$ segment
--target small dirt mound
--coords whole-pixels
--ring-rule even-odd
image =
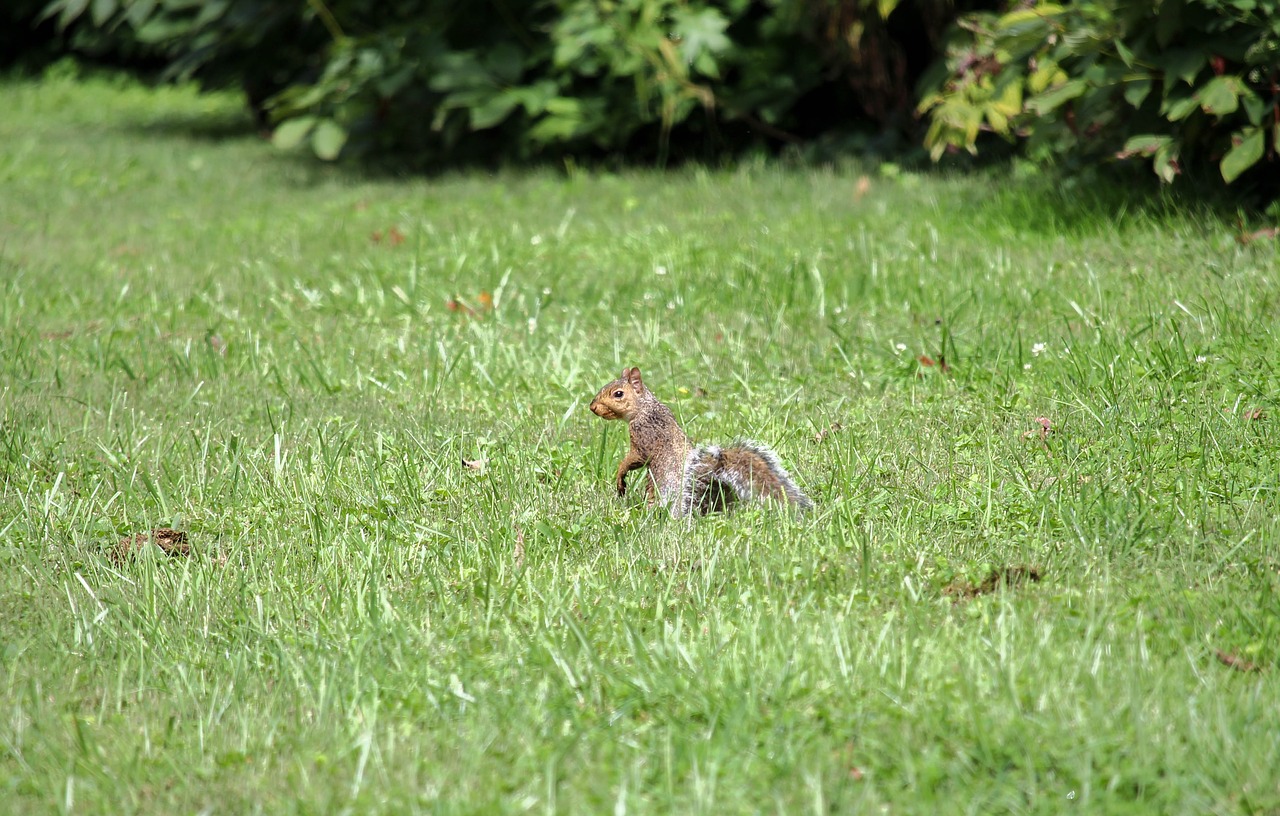
[[[147,532],[138,533],[123,539],[107,553],[115,564],[122,564],[135,558],[139,552],[146,548],[149,544],[153,544],[168,556],[173,557],[187,556],[191,553],[187,533],[169,528],[157,528]]]
[[[1044,575],[1038,567],[1018,565],[993,569],[980,584],[976,585],[961,579],[954,581],[943,589],[944,594],[959,600],[968,600],[983,594],[990,594],[1001,588],[1012,589],[1030,582],[1039,582]]]

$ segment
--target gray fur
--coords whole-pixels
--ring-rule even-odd
[[[691,450],[685,459],[678,505],[671,506],[672,514],[678,517],[691,516],[694,512],[705,513],[719,508],[715,503],[719,500],[728,505],[735,501],[759,501],[765,495],[768,488],[776,486],[790,503],[804,510],[812,508],[812,502],[797,486],[772,449],[751,440],[739,440],[725,448],[714,445],[702,445]],[[741,457],[747,460],[746,468],[726,463],[726,455],[733,458]],[[727,488],[728,494],[720,495]]]

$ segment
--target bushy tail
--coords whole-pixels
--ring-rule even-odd
[[[753,441],[741,440],[725,447],[706,445],[695,448],[686,459],[679,506],[675,508],[677,516],[687,516],[696,511],[703,514],[726,509],[737,501],[751,501],[770,499],[792,504],[803,510],[812,509],[813,503],[799,488],[771,449]]]

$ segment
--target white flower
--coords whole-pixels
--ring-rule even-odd
[[[1038,356],[1046,350],[1046,344],[1041,342],[1042,343],[1035,343],[1032,347],[1031,352],[1034,356]]]
[[[1025,363],[1024,366],[1024,370],[1030,370],[1032,367],[1031,363]]]
[[[654,271],[657,276],[662,276],[667,274],[668,270],[665,266],[660,265],[655,267]]]
[[[530,240],[531,245],[537,246],[541,244],[543,240],[542,235],[533,235]]]
[[[896,343],[895,348],[898,352],[902,352],[906,350],[907,346],[902,343]]]
[[[1198,355],[1195,359],[1195,363],[1202,364],[1207,362],[1208,358],[1204,355]]]

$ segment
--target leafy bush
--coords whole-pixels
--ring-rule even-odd
[[[970,14],[961,19],[956,37],[946,50],[945,70],[930,83],[918,107],[930,120],[926,141],[936,159],[949,148],[975,150],[983,131],[1022,141],[1033,155],[1150,160],[1157,176],[1169,183],[1186,168],[1215,162],[1223,180],[1231,184],[1250,170],[1257,177],[1280,150],[1280,0],[1159,0],[1149,3],[1091,0],[1076,3],[1014,2],[1005,14]]]
[[[215,85],[242,84],[265,121],[278,124],[274,140],[284,148],[306,142],[324,159],[347,153],[410,153],[423,163],[446,159],[623,150],[663,160],[673,148],[699,142],[719,150],[751,140],[795,141],[856,119],[909,128],[913,101],[910,90],[955,12],[952,0],[728,0],[511,0],[488,5],[442,0],[406,0],[376,5],[363,0],[288,2],[273,0],[54,0],[48,8],[64,25],[91,17],[96,30],[136,38],[169,59],[167,75]]]
[[[34,68],[55,58],[60,44],[58,34],[53,25],[40,22],[45,0],[5,0],[0,6],[0,69],[21,68]]]
[[[262,124],[268,124],[266,101],[285,88],[318,71],[329,36],[321,21],[306,5],[288,0],[206,0],[55,0],[46,7],[45,14],[57,20],[60,27],[74,31],[71,41],[76,51],[94,53],[107,51],[150,64],[161,63],[160,79],[176,81],[196,80],[207,88],[241,87]]]

